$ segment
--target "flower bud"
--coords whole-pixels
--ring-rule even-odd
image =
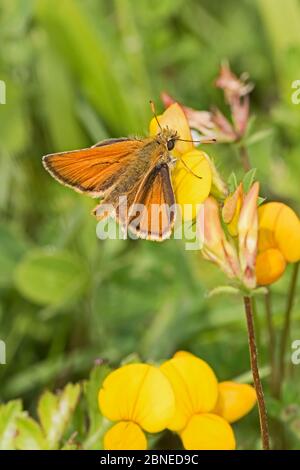
[[[242,271],[243,281],[246,287],[250,288],[255,288],[256,284],[255,265],[257,249],[258,229],[258,213],[257,206],[259,190],[259,183],[255,182],[248,193],[245,197],[241,210],[238,225],[239,259]]]
[[[237,253],[233,245],[228,241],[221,225],[219,209],[217,201],[212,197],[208,197],[204,203],[204,231],[203,238],[204,242],[202,250],[202,253],[205,258],[215,263],[231,278],[240,278],[240,271]]]
[[[235,192],[228,196],[225,201],[223,206],[222,213],[223,220],[227,225],[228,230],[230,234],[234,237],[238,235],[238,222],[243,201],[243,196],[244,198],[242,183],[240,183]]]

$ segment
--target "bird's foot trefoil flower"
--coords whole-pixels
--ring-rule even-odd
[[[233,430],[230,424],[240,419],[252,409],[256,402],[256,393],[252,386],[228,381],[219,383],[213,370],[205,361],[188,352],[179,351],[169,360],[162,364],[160,368],[170,381],[175,395],[175,411],[168,425],[169,429],[178,433],[182,440],[185,449],[192,450],[232,450],[236,448],[236,442]]]
[[[168,380],[162,372],[156,367],[146,364],[128,364],[114,371],[107,376],[99,393],[99,406],[103,415],[110,420],[116,422],[106,433],[104,437],[104,448],[107,450],[143,450],[147,449],[147,439],[144,431],[151,433],[156,433],[161,431],[166,428],[170,419],[174,412],[175,401],[173,391]]]
[[[99,407],[104,416],[115,423],[106,433],[104,437],[104,449],[109,450],[143,450],[147,448],[147,438],[145,432],[152,433],[157,433],[167,428],[179,435],[186,450],[207,450],[211,449],[226,450],[236,449],[236,441],[231,424],[246,415],[254,407],[256,400],[256,393],[252,386],[228,381],[219,383],[214,372],[206,362],[187,352],[179,351],[171,358],[158,367],[151,365],[138,363],[123,366],[110,373],[104,381],[99,393]]]
[[[150,123],[150,135],[156,135],[159,130],[157,121],[158,119],[159,125],[163,128],[167,127],[177,132],[180,138],[186,141],[177,141],[174,149],[171,153],[176,158],[176,163],[172,173],[172,180],[176,203],[181,206],[183,219],[186,220],[195,218],[197,214],[197,210],[210,193],[212,182],[212,171],[210,159],[207,154],[195,147],[187,119],[181,107],[178,103],[174,103],[166,109],[162,115],[157,116],[157,119],[153,118]],[[190,211],[185,210],[188,205],[192,208]]]
[[[261,205],[258,212],[259,220],[258,245],[258,254],[256,260],[256,271],[257,283],[260,285],[268,285],[278,280],[283,274],[288,263],[294,263],[300,261],[300,220],[296,213],[289,207],[285,204],[278,202],[269,202]]]

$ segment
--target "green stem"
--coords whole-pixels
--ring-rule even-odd
[[[262,447],[265,451],[270,449],[268,424],[267,413],[264,397],[262,385],[259,373],[257,357],[257,350],[254,323],[254,316],[252,299],[246,295],[244,298],[244,302],[247,324],[248,337],[250,360],[252,372],[255,391],[256,391],[259,415],[262,444]],[[246,173],[252,168],[248,151],[245,145],[240,145],[240,155],[243,168]]]
[[[265,302],[266,318],[267,328],[269,339],[269,353],[271,369],[271,378],[270,382],[271,390],[274,390],[275,385],[276,367],[276,339],[275,332],[272,315],[271,293],[269,289],[265,297]]]
[[[269,440],[269,436],[267,414],[264,397],[262,385],[259,373],[257,357],[257,352],[255,336],[252,305],[251,298],[247,296],[244,297],[244,302],[247,324],[250,360],[255,390],[256,391],[259,414],[262,443],[263,450],[270,450]]]
[[[295,296],[298,276],[299,270],[299,262],[294,265],[293,270],[291,281],[288,294],[287,302],[284,319],[284,323],[280,342],[279,351],[279,363],[274,392],[276,398],[280,398],[282,389],[282,383],[284,382],[286,370],[285,358],[288,340],[290,335],[291,317]]]

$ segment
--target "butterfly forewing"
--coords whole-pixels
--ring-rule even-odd
[[[44,165],[51,175],[63,184],[70,187],[79,192],[85,193],[93,197],[102,197],[101,203],[95,208],[94,213],[99,220],[113,215],[122,226],[142,238],[160,241],[170,236],[174,223],[175,200],[171,182],[168,164],[168,151],[165,142],[153,137],[149,137],[141,140],[128,138],[112,139],[100,142],[90,148],[80,150],[47,155],[43,159]],[[135,210],[138,205],[138,218]]]
[[[136,152],[143,146],[143,141],[135,139],[113,139],[104,141],[97,144],[93,147],[81,150],[46,155],[43,159],[44,166],[58,181],[80,192],[86,193],[95,197],[101,196],[118,181],[127,168],[134,160]]]

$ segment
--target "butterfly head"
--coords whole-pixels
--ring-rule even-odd
[[[177,132],[167,127],[166,128],[162,128],[160,132],[158,133],[157,138],[158,142],[165,145],[168,151],[172,151],[174,149],[176,142],[179,138],[179,136]]]

